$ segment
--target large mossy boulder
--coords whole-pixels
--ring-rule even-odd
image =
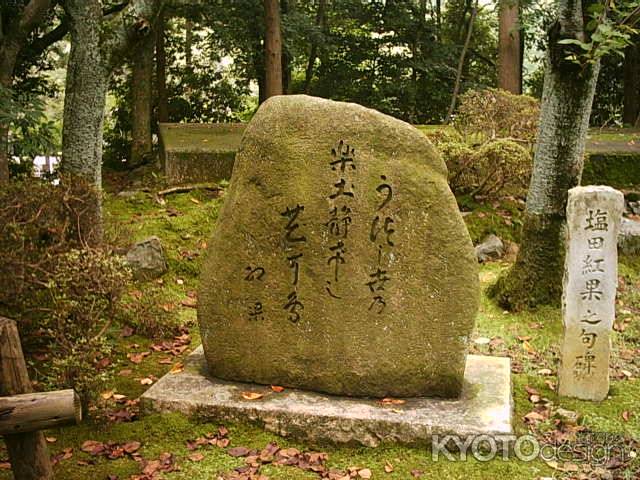
[[[228,380],[272,384],[350,396],[430,396],[457,397],[462,387],[468,337],[472,330],[479,300],[477,263],[471,241],[447,182],[446,167],[427,138],[411,125],[361,106],[304,96],[277,96],[264,103],[246,129],[237,157],[229,191],[209,248],[201,278],[198,315],[204,347],[211,375]]]

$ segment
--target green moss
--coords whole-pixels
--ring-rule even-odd
[[[238,149],[246,124],[162,124],[160,127],[160,134],[163,147],[167,152],[214,152],[229,151],[234,152]]]
[[[582,185],[597,184],[604,184],[618,188],[626,188],[640,186],[640,152],[636,153],[593,153],[589,154],[584,166],[582,181]]]
[[[471,210],[464,215],[464,220],[472,240],[474,244],[479,244],[488,234],[495,234],[503,240],[519,243],[520,239],[523,213],[522,210],[523,205],[515,201],[504,200],[495,204],[497,206],[479,204],[466,196],[457,198],[460,207],[466,210]]]

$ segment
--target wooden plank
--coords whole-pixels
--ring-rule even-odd
[[[79,423],[81,419],[81,406],[79,397],[73,389],[39,393],[32,393],[0,397],[0,435],[31,432],[71,424]]]
[[[50,480],[54,478],[46,442],[42,432],[32,432],[4,436],[15,480]],[[0,316],[0,395],[14,395],[34,392],[29,380],[16,323],[12,320]]]

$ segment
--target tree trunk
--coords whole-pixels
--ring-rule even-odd
[[[152,141],[152,95],[154,51],[154,37],[150,35],[139,44],[134,55],[132,69],[132,86],[131,90],[132,100],[132,141],[130,158],[132,167],[140,166],[151,158],[153,148]]]
[[[475,18],[477,14],[477,4],[472,9],[466,38],[460,58],[457,70],[455,84],[451,102],[446,119],[446,123],[449,123],[451,119],[456,106],[458,96],[460,89],[462,76],[466,55],[469,48],[470,42],[472,35]]]
[[[53,474],[46,442],[42,432],[33,432],[7,435],[4,438],[7,448],[15,480],[53,480]],[[0,317],[0,395],[15,395],[25,393],[31,393],[33,389],[29,378],[15,321]]]
[[[560,38],[584,38],[581,2],[561,2],[564,6],[561,10],[560,20],[552,29],[549,36],[549,46],[542,101],[540,126],[535,150],[533,171],[527,198],[522,242],[515,266],[489,290],[500,305],[511,310],[521,310],[545,304],[559,304],[562,292],[562,279],[564,267],[564,235],[566,219],[566,205],[568,190],[578,185],[581,179],[588,126],[600,65],[598,64],[581,67],[565,60],[567,52],[563,46],[557,43]]]
[[[165,35],[166,21],[163,13],[159,19],[156,34],[156,85],[157,107],[157,118],[159,123],[169,122],[168,100],[166,78],[166,54]]]
[[[498,81],[498,87],[515,94],[522,94],[521,68],[521,49],[519,18],[519,0],[500,0],[498,64],[499,64]]]
[[[3,45],[0,51],[0,86],[5,89],[11,89],[13,81],[13,75],[19,49],[16,44]],[[5,182],[9,180],[9,125],[0,121],[0,183]]]
[[[313,76],[315,62],[318,56],[319,40],[315,34],[311,39],[311,44],[308,62],[305,72],[305,81],[303,90],[306,94],[310,92],[310,87]],[[323,31],[326,24],[326,18],[325,14],[326,6],[326,0],[319,0],[315,23],[317,28]]]
[[[193,22],[190,20],[186,20],[185,27],[185,62],[187,67],[192,67],[192,59],[193,37]]]
[[[627,47],[625,52],[624,69],[624,102],[623,121],[625,124],[634,125],[640,114],[640,38],[636,38],[636,43]]]
[[[283,94],[282,59],[282,38],[280,16],[280,6],[278,0],[264,0],[266,33],[265,36],[265,100],[273,96]]]
[[[96,244],[102,240],[102,217],[101,194],[103,134],[104,113],[109,76],[109,72],[101,48],[101,32],[102,6],[100,0],[67,0],[67,11],[71,18],[71,47],[67,70],[62,138],[63,144],[61,170],[70,180],[77,177],[96,188],[93,204],[87,206],[87,214],[81,217],[80,235],[92,233],[91,237]]]

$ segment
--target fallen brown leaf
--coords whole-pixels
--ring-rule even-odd
[[[246,400],[257,400],[263,398],[264,395],[262,393],[252,392],[242,392],[242,397]]]

